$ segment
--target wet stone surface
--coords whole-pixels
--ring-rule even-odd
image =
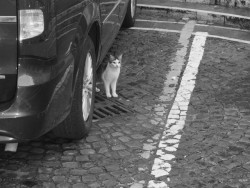
[[[169,187],[250,187],[250,136],[249,138],[250,128],[249,116],[250,112],[250,100],[249,96],[250,88],[250,64],[250,55],[249,57],[250,46],[233,42],[229,42],[212,39],[207,39],[204,56],[199,68],[199,72],[197,76],[196,86],[192,95],[187,115],[187,120],[183,132],[179,147],[176,154],[176,158],[172,161],[173,163],[172,170],[169,176],[170,180]]]
[[[45,136],[37,140],[27,143],[23,143],[19,145],[17,153],[12,153],[0,152],[0,187],[5,188],[20,187],[24,188],[28,187],[65,188],[69,187],[78,188],[100,188],[130,187],[139,188],[147,185],[147,180],[151,178],[150,172],[154,158],[155,152],[166,118],[167,108],[171,105],[171,101],[163,104],[159,99],[169,67],[177,49],[177,42],[180,34],[163,34],[156,32],[145,32],[129,30],[122,30],[118,36],[111,50],[112,53],[123,53],[122,69],[118,87],[118,93],[120,96],[117,100],[128,106],[135,111],[135,113],[122,116],[117,116],[95,122],[88,137],[82,140],[73,142],[62,139],[55,139]]]

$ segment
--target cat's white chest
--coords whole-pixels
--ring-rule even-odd
[[[107,81],[111,81],[115,79],[118,79],[120,72],[120,68],[112,68],[106,67],[108,68],[104,71],[102,76],[103,80]]]

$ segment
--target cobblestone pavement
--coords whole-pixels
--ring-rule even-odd
[[[171,58],[175,56],[179,34],[161,34],[157,32],[145,32],[129,30],[123,30],[119,35],[111,50],[112,51],[124,53],[121,76],[119,81],[118,90],[120,97],[119,101],[129,106],[136,113],[106,119],[94,123],[89,136],[84,140],[72,142],[65,140],[53,140],[46,136],[38,140],[20,145],[17,153],[0,153],[0,188],[23,187],[63,187],[84,188],[105,187],[109,188],[118,187],[127,187],[134,186],[140,188],[149,179],[153,158],[153,153],[156,147],[161,134],[161,129],[164,125],[165,117],[164,107],[158,99],[162,90],[167,71],[168,71]]]
[[[243,187],[250,187],[250,118],[250,97],[249,99],[250,79],[250,58],[249,54],[250,46],[233,42],[228,42],[212,39],[208,39],[206,43],[204,56],[200,66],[195,88],[189,106],[186,123],[177,153],[176,158],[173,162],[173,169],[170,175],[170,187]]]
[[[16,153],[0,152],[0,188],[7,188],[18,187],[23,188],[31,187],[36,188],[44,187],[49,188],[138,188],[147,187],[148,180],[154,179],[150,173],[156,156],[156,150],[167,120],[167,114],[172,105],[173,94],[169,99],[160,100],[166,78],[177,52],[181,47],[178,43],[179,33],[164,33],[149,31],[123,30],[118,36],[110,52],[124,53],[123,57],[122,70],[118,86],[118,92],[120,96],[117,100],[135,111],[134,113],[121,116],[116,116],[94,122],[90,134],[86,139],[72,142],[61,139],[52,139],[48,135],[32,142],[20,144]],[[168,176],[159,177],[159,180],[168,182],[170,187],[245,187],[250,186],[250,139],[250,131],[249,127],[250,115],[249,91],[250,67],[249,45],[217,39],[206,39],[205,53],[199,69],[196,86],[194,90],[188,110],[186,124],[183,130],[178,150],[171,162],[172,170]],[[168,89],[177,90],[176,85],[169,85]]]

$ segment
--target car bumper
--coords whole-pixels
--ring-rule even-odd
[[[73,64],[70,64],[65,70],[52,79],[45,82],[41,84],[28,86],[18,86],[17,91],[16,97],[6,106],[0,108],[0,143],[18,142],[22,142],[32,140],[37,138],[44,134],[55,127],[59,123],[64,120],[69,113],[72,100],[71,97],[72,93],[73,73],[74,69]]]

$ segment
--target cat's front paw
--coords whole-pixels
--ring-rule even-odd
[[[96,92],[100,92],[100,90],[97,86],[96,88]]]
[[[112,96],[116,98],[117,97],[119,96],[115,93],[113,93]]]
[[[112,97],[111,94],[106,94],[107,99],[108,98],[111,98]]]

